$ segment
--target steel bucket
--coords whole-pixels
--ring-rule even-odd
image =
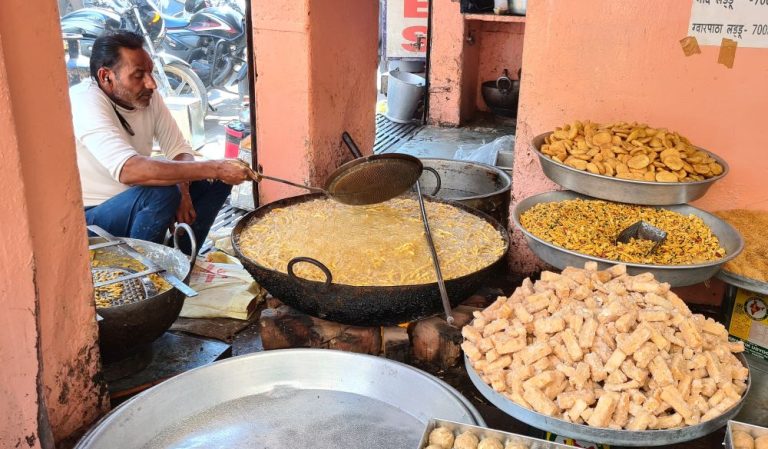
[[[508,227],[512,180],[510,176],[501,169],[481,163],[447,159],[425,158],[421,159],[423,166],[436,170],[440,177],[440,189],[435,196],[439,198],[454,201],[483,212],[502,224],[505,228]],[[420,180],[423,191],[432,192],[437,184],[436,178],[430,173],[425,171]]]
[[[388,73],[387,98],[387,105],[388,111],[386,115],[389,120],[399,123],[410,123],[419,104],[425,93],[426,79],[420,76],[398,70],[393,70]]]

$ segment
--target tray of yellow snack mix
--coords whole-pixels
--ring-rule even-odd
[[[678,287],[704,282],[717,274],[721,267],[739,254],[744,246],[741,236],[732,226],[714,215],[688,205],[680,205],[660,207],[640,206],[597,200],[569,191],[555,191],[532,196],[521,201],[515,206],[512,217],[518,228],[522,231],[531,250],[545,262],[560,269],[570,266],[583,266],[585,262],[596,261],[602,270],[617,263],[625,263],[630,274],[652,273],[656,280]],[[645,221],[668,233],[666,238],[653,252],[654,241],[638,239],[626,244],[617,242],[618,234],[639,220]]]
[[[749,391],[751,380],[742,342],[729,342],[727,329],[721,324],[692,312],[667,284],[656,281],[650,273],[631,276],[621,264],[599,272],[596,263],[588,262],[583,269],[568,267],[561,274],[545,271],[535,283],[528,279],[509,297],[502,297],[481,312],[475,312],[473,322],[462,329],[466,369],[471,380],[483,396],[509,415],[532,426],[564,436],[604,444],[624,446],[662,446],[695,439],[721,428],[739,412]]]
[[[765,231],[768,227],[768,211],[747,210],[737,209],[715,212],[716,215],[730,224],[743,236],[745,243],[744,251],[736,258],[724,265],[718,276],[722,280],[734,286],[754,292],[768,295],[768,241],[765,237]]]
[[[417,449],[571,449],[570,446],[502,431],[440,419],[430,419]]]
[[[728,421],[726,435],[724,443],[726,449],[768,449],[768,428],[740,422],[736,421]]]
[[[727,163],[720,157],[708,151],[692,145],[688,139],[675,132],[642,124],[621,122],[608,124],[576,121],[534,138],[531,147],[539,159],[546,176],[563,187],[594,197],[612,201],[646,205],[668,205],[688,203],[703,196],[713,183],[725,176],[729,170]]]

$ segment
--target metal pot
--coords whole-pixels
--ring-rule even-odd
[[[258,221],[273,210],[325,197],[321,194],[309,194],[284,199],[263,206],[243,217],[232,231],[232,242],[236,255],[246,269],[262,287],[286,304],[316,317],[346,324],[366,326],[375,325],[392,325],[414,320],[440,312],[442,307],[437,283],[400,286],[356,286],[334,283],[331,272],[323,266],[328,279],[324,282],[306,280],[281,272],[264,267],[243,255],[240,248],[240,237],[245,228]],[[508,230],[486,214],[455,202],[426,197],[425,201],[445,203],[484,219],[497,229],[505,243],[505,252],[492,264],[476,272],[444,282],[452,305],[456,306],[479,288],[487,277],[504,259],[509,246]],[[294,263],[301,261],[318,264],[313,259],[295,258],[288,263],[287,272],[291,272]]]
[[[483,98],[486,104],[493,113],[499,115],[507,117],[516,118],[518,105],[520,86],[520,81],[510,79],[506,68],[503,75],[494,81],[487,81],[482,83],[481,88]]]
[[[99,343],[102,354],[111,357],[118,357],[132,352],[156,340],[169,328],[179,315],[185,296],[175,288],[171,288],[152,297],[133,303],[105,308],[97,308],[97,314],[104,319],[99,321]],[[188,283],[191,266],[194,259],[184,254],[181,250],[142,240],[121,238],[156,264],[166,268],[172,274]],[[89,239],[89,244],[103,243],[105,239],[95,237]],[[99,251],[118,251],[116,247],[99,248]]]
[[[508,222],[512,181],[510,176],[504,171],[492,166],[475,162],[432,158],[421,159],[424,168],[433,168],[440,176],[440,188],[435,196],[442,199],[454,201],[488,214],[507,228]],[[424,191],[433,191],[437,183],[436,177],[428,173],[421,176],[420,182]]]

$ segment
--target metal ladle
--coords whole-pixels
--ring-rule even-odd
[[[667,238],[667,232],[643,220],[641,220],[629,226],[620,233],[616,239],[616,242],[625,244],[630,243],[632,239],[639,240],[649,240],[654,242],[654,244],[646,254],[646,256],[655,252],[658,248]]]

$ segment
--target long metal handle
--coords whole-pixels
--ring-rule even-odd
[[[439,289],[447,323],[451,325],[455,322],[451,312],[451,306],[441,271],[438,258],[432,237],[419,181],[417,179],[416,184],[417,196],[419,203],[422,219],[425,229],[425,235],[431,255],[437,279]]]
[[[362,157],[362,154],[358,147],[348,132],[344,131],[342,134],[342,138],[344,142],[350,151],[354,158],[358,158]]]
[[[262,179],[266,179],[290,185],[296,187],[308,190],[314,193],[328,193],[324,190],[319,188],[313,187],[308,186],[283,179],[265,175],[259,171],[259,172],[253,170],[247,163],[243,161],[238,159],[230,160],[230,162],[240,165],[248,169],[249,175],[252,180],[259,183]]]

